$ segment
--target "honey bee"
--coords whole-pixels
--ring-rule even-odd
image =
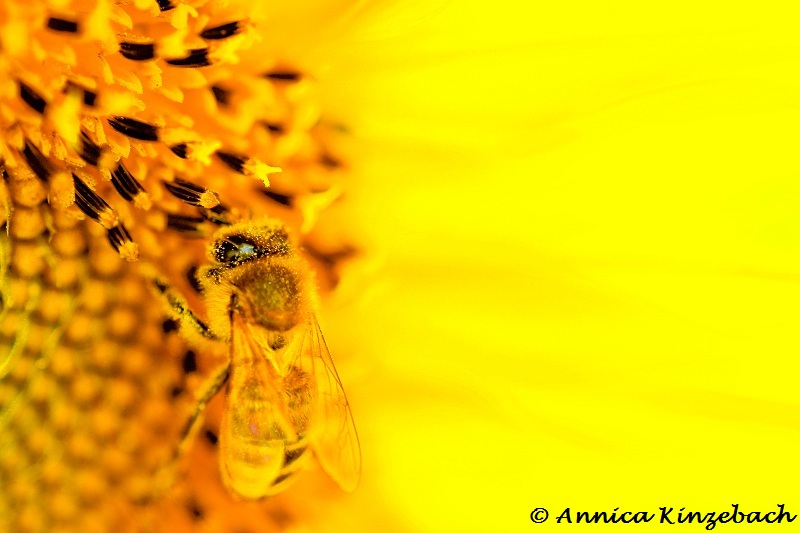
[[[221,477],[228,491],[245,499],[258,499],[281,492],[308,462],[312,451],[325,472],[345,491],[354,491],[360,476],[361,463],[359,443],[352,415],[340,380],[316,319],[314,281],[309,267],[292,246],[286,230],[281,224],[266,220],[230,225],[217,231],[208,250],[209,265],[201,267],[196,274],[207,308],[208,326],[198,320],[181,298],[157,281],[157,287],[167,298],[182,326],[190,328],[208,338],[227,343],[229,350],[228,365],[203,397],[187,429],[188,434],[210,398],[225,384],[226,393],[218,440]]]

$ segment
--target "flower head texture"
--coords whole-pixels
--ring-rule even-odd
[[[210,237],[220,227],[239,227],[270,216],[290,230],[316,276],[315,284],[325,293],[338,283],[341,262],[354,254],[355,246],[333,230],[321,235],[316,229],[322,212],[340,200],[344,188],[346,127],[334,113],[325,113],[318,86],[327,65],[298,49],[269,42],[268,29],[303,16],[298,10],[282,18],[280,10],[244,2],[97,1],[5,2],[0,8],[0,159],[2,206],[2,334],[0,340],[0,529],[7,531],[168,531],[198,523],[208,528],[279,530],[294,522],[293,504],[269,503],[235,521],[236,499],[220,485],[216,456],[220,404],[214,403],[200,418],[212,425],[193,427],[215,371],[227,358],[226,342],[211,342],[215,310],[207,308],[196,275],[208,259]],[[314,20],[321,25],[327,9],[336,14],[344,7],[318,5]],[[307,18],[305,31],[314,31],[315,23]],[[294,38],[309,47],[312,37]],[[267,306],[277,304],[264,292]],[[288,253],[282,247],[264,253]]]

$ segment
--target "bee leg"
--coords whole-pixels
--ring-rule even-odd
[[[225,365],[210,381],[208,386],[196,403],[194,411],[188,420],[181,437],[181,441],[176,452],[176,456],[182,455],[187,445],[193,439],[189,438],[196,432],[194,431],[198,420],[201,416],[210,400],[218,393],[228,380],[229,372],[229,366]]]
[[[152,282],[157,291],[165,300],[168,303],[174,314],[174,318],[179,322],[182,332],[187,334],[191,337],[198,335],[206,339],[213,340],[220,340],[209,330],[208,326],[197,317],[189,307],[186,301],[177,293],[173,290],[161,279],[153,279]]]

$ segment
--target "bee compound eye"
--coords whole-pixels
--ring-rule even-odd
[[[257,257],[257,245],[246,237],[239,235],[231,235],[215,243],[214,250],[214,255],[216,260],[221,263],[229,263],[238,264]]]

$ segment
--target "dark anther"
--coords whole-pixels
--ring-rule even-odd
[[[155,47],[153,43],[138,43],[120,42],[120,53],[126,58],[135,61],[141,61],[153,59],[155,56]]]
[[[267,129],[271,132],[273,133],[280,134],[284,133],[284,128],[280,124],[268,123],[265,122],[264,124]]]
[[[277,485],[281,482],[289,478],[293,473],[294,472],[289,472],[279,476],[272,482],[272,486],[276,486]]]
[[[284,466],[288,466],[296,460],[303,455],[307,448],[306,447],[302,447],[297,449],[288,451],[285,452]]]
[[[206,430],[204,434],[206,438],[209,442],[212,445],[216,445],[218,441],[218,437],[214,432],[210,430]]]
[[[218,205],[210,209],[201,209],[201,215],[207,220],[215,224],[223,226],[232,225],[227,217],[229,211],[224,205]]]
[[[194,291],[201,295],[202,289],[196,275],[197,275],[198,267],[195,265],[193,265],[188,268],[186,272],[186,276],[187,280]]]
[[[244,165],[247,160],[247,158],[221,151],[217,151],[216,154],[228,167],[239,173],[243,173],[244,169]]]
[[[158,137],[157,133],[158,129],[156,126],[137,120],[128,117],[116,116],[108,119],[108,121],[112,128],[125,135],[132,138],[145,141],[157,141]]]
[[[291,207],[294,196],[285,195],[268,190],[261,189],[260,191],[269,198],[274,201],[284,206]]]
[[[301,73],[292,71],[273,71],[265,74],[265,77],[272,80],[281,81],[298,81],[301,77]]]
[[[97,95],[93,92],[88,90],[84,90],[83,95],[83,103],[90,107],[94,107],[95,105]]]
[[[138,194],[144,192],[142,185],[135,179],[121,162],[120,162],[113,172],[111,181],[118,193],[127,201],[133,201],[133,198]]]
[[[108,230],[107,233],[108,238],[113,247],[114,247],[118,252],[122,245],[128,242],[132,242],[132,239],[126,228],[122,224],[118,224],[118,225]],[[166,290],[166,287],[163,289]]]
[[[166,190],[174,196],[187,204],[200,207],[201,197],[210,191],[193,183],[176,177],[172,182],[163,181]]]
[[[198,368],[197,365],[196,354],[191,350],[187,350],[184,355],[182,361],[182,368],[185,373],[189,373],[196,372]]]
[[[164,334],[168,334],[174,331],[177,331],[179,326],[177,321],[170,319],[165,319],[162,323],[162,330]]]
[[[23,157],[36,176],[41,180],[45,182],[47,181],[52,171],[51,165],[47,158],[40,152],[38,148],[28,141],[26,139],[25,143],[25,147],[23,150]]]
[[[73,178],[75,189],[75,203],[83,213],[95,220],[99,220],[101,213],[111,209],[109,205],[98,195],[92,190],[77,176],[73,173]]]
[[[232,22],[206,29],[201,32],[200,37],[207,40],[218,40],[227,38],[236,34],[239,30],[239,22]]]
[[[153,284],[160,294],[164,294],[168,289],[168,287],[165,283],[160,280],[156,279],[153,279],[152,282]]]
[[[199,217],[192,217],[167,213],[167,228],[183,233],[192,234],[187,236],[195,236],[199,237],[202,236],[199,227],[206,219]]]
[[[229,104],[230,98],[230,91],[216,85],[212,85],[211,89],[215,99],[219,104],[224,106]]]
[[[172,398],[176,398],[182,394],[183,390],[180,386],[174,386],[170,391],[171,396]]]
[[[71,90],[77,90],[81,92],[82,96],[83,104],[90,107],[94,107],[96,102],[97,95],[93,92],[86,89],[68,80],[63,90],[65,93]]]
[[[81,148],[79,156],[92,166],[96,166],[101,155],[101,149],[90,139],[86,133],[82,131],[80,139]]]
[[[157,1],[160,11],[165,12],[174,9],[175,7],[171,2],[170,0],[157,0]]]
[[[181,143],[181,144],[170,146],[170,150],[177,156],[182,159],[187,159],[187,146],[185,143]]]
[[[172,59],[166,59],[166,63],[167,63],[173,66],[194,68],[201,67],[210,66],[211,64],[208,54],[208,48],[203,48],[201,49],[195,49],[191,50],[188,56],[182,58]]]
[[[53,31],[71,33],[78,33],[78,24],[77,22],[51,17],[47,23],[47,27]]]
[[[29,86],[20,81],[19,83],[20,91],[20,95],[23,101],[29,105],[33,109],[40,114],[44,113],[47,104],[45,100]]]

